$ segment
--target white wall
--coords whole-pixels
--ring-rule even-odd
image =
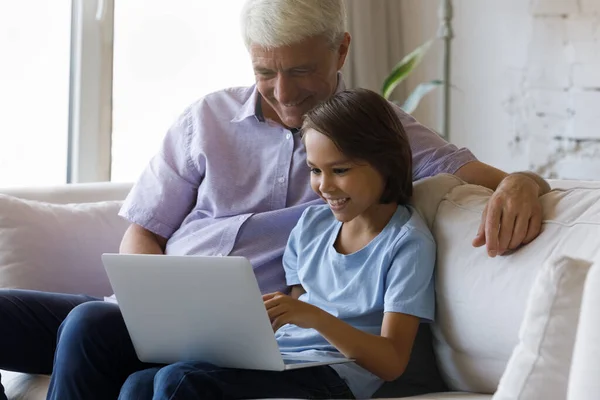
[[[548,177],[600,179],[600,67],[600,0],[502,0],[455,0],[455,13],[454,24],[456,36],[453,45],[453,84],[457,87],[452,96],[451,142],[470,148],[481,160],[508,171],[530,169]]]

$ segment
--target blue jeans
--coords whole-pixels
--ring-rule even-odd
[[[122,389],[120,399],[125,400],[220,398],[266,398],[270,397],[305,398],[353,398],[351,393],[333,369],[326,367],[310,368],[281,372],[248,371],[229,369],[219,369],[207,364],[192,364],[180,363],[161,368],[157,367],[137,372],[129,377]],[[404,374],[394,382],[385,382],[372,398],[386,398],[407,397],[436,392],[444,392],[449,390],[445,384],[437,367],[437,362],[432,345],[433,339],[429,324],[421,323],[412,350],[410,360]]]
[[[156,365],[139,362],[118,307],[90,296],[60,294],[21,290],[0,290],[0,369],[37,374],[52,374],[51,385],[47,398],[64,400],[77,399],[116,399],[125,380],[131,373]],[[0,384],[0,400],[7,400],[3,388]],[[126,393],[132,392],[124,387]]]
[[[91,296],[55,294],[21,290],[6,290],[0,290],[0,369],[36,374],[51,374],[53,369],[53,362],[59,327],[72,309],[78,305],[95,299]],[[0,400],[6,400],[4,389],[0,383]]]
[[[205,400],[220,399],[228,400],[239,399],[266,398],[334,399],[354,399],[352,393],[346,384],[332,368],[324,366],[278,372],[221,368],[205,363],[186,363],[182,362],[162,367],[157,367],[137,372],[130,376],[121,394],[121,400],[178,400],[201,399]]]

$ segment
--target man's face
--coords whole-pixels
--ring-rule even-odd
[[[332,49],[324,38],[318,37],[307,39],[293,45],[269,49],[255,45],[250,46],[250,54],[255,74],[257,88],[263,99],[263,112],[266,118],[274,120],[290,128],[297,128],[301,126],[303,115],[319,103],[333,95],[337,86],[337,72],[343,65],[350,41],[350,37],[347,33],[338,49]]]

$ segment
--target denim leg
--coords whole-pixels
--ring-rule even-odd
[[[53,359],[56,346],[57,334],[60,325],[72,309],[81,303],[98,300],[90,296],[40,292],[28,290],[2,289],[0,293],[0,369],[26,373],[41,374],[52,374]],[[6,400],[4,389],[0,383],[0,400]]]
[[[160,369],[160,367],[151,368],[142,370],[135,372],[129,376],[121,388],[119,396],[119,400],[152,400],[153,396],[153,384],[155,376]]]
[[[112,303],[102,302],[91,302],[75,307],[69,314],[60,328],[53,373],[47,398],[55,400],[92,400],[96,399],[109,400],[118,398],[121,387],[131,373],[154,365],[142,363],[138,359],[118,306]]]
[[[161,368],[154,378],[154,400],[224,399],[278,398],[353,399],[353,395],[346,384],[333,369],[327,366],[315,367],[279,372],[220,368],[208,363],[177,363]]]

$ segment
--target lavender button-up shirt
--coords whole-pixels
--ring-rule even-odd
[[[233,88],[210,94],[190,106],[168,131],[159,152],[150,162],[128,196],[119,214],[130,221],[168,239],[165,253],[176,255],[227,255],[247,257],[253,265],[262,293],[286,290],[282,256],[289,235],[306,206],[322,202],[311,189],[305,150],[299,134],[272,122],[263,120],[257,103],[260,98],[255,86],[247,88]],[[423,126],[398,108],[398,114],[409,138],[413,154],[413,178],[417,180],[443,172],[452,173],[475,158],[469,151],[447,143],[436,134]],[[338,91],[345,87],[340,77]]]

